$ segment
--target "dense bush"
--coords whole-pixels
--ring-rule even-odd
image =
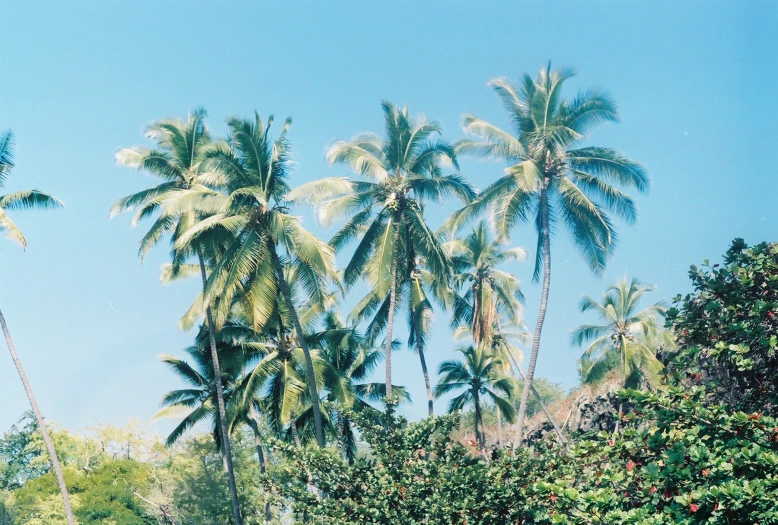
[[[742,239],[736,239],[725,255],[723,266],[705,261],[702,268],[692,267],[689,273],[695,293],[676,297],[675,306],[668,311],[667,324],[674,329],[681,351],[670,367],[677,379],[694,382],[706,381],[713,396],[713,400],[746,410],[762,410],[775,415],[778,402],[778,292],[778,246],[774,243],[762,243],[749,248]]]
[[[778,523],[778,422],[775,417],[777,383],[775,350],[778,345],[778,247],[764,243],[749,249],[742,240],[736,240],[720,265],[692,267],[690,274],[695,292],[677,298],[668,315],[668,325],[675,329],[680,349],[673,357],[665,385],[655,392],[627,391],[620,395],[632,409],[624,416],[626,427],[621,433],[583,436],[564,450],[552,440],[514,451],[497,451],[484,458],[450,437],[458,421],[447,416],[410,424],[387,413],[381,421],[359,420],[363,436],[370,445],[371,454],[350,466],[330,451],[284,449],[290,460],[283,483],[275,484],[282,494],[293,501],[297,515],[320,518],[327,524],[545,524],[762,524]]]
[[[630,391],[624,395],[637,407],[625,417],[641,424],[612,437],[605,433],[578,441],[567,451],[550,442],[531,449],[498,452],[490,458],[477,457],[449,436],[457,421],[449,416],[412,423],[386,415],[381,422],[360,421],[363,435],[371,446],[372,456],[349,465],[330,451],[285,449],[290,457],[286,481],[278,489],[294,503],[298,516],[306,515],[329,524],[493,524],[497,523],[546,524],[632,523],[637,524],[749,524],[778,522],[774,501],[778,501],[778,421],[760,414],[729,413],[722,406],[704,407],[705,389],[669,388],[660,394]]]

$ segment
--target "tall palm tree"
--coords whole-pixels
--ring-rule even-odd
[[[467,203],[475,196],[472,187],[458,174],[442,175],[442,169],[446,164],[458,167],[453,149],[448,143],[435,139],[442,133],[439,125],[423,117],[411,118],[406,107],[401,109],[385,101],[381,103],[385,118],[385,138],[370,134],[362,134],[349,141],[337,141],[326,154],[329,164],[344,164],[367,180],[351,180],[347,178],[326,178],[303,185],[289,195],[294,200],[317,203],[321,222],[327,224],[342,217],[349,217],[329,243],[338,251],[357,237],[361,237],[342,277],[347,288],[366,276],[372,289],[365,301],[373,307],[367,311],[385,311],[385,364],[386,372],[385,383],[387,398],[392,396],[392,354],[394,319],[398,304],[398,289],[404,283],[411,284],[413,273],[423,268],[439,280],[446,281],[450,275],[450,265],[438,239],[426,222],[424,215],[424,202],[429,199],[441,200],[452,195]],[[417,344],[416,348],[425,371],[423,345]],[[426,307],[415,312],[420,315],[427,311]]]
[[[489,82],[500,97],[514,127],[513,133],[471,115],[464,116],[464,130],[476,137],[457,143],[457,152],[502,160],[509,164],[503,176],[483,190],[470,205],[453,214],[446,226],[448,230],[455,230],[474,216],[486,210],[491,210],[499,239],[508,238],[515,224],[533,219],[538,236],[533,279],[543,278],[540,308],[533,337],[532,349],[518,416],[517,441],[521,442],[530,386],[534,375],[548,300],[551,275],[551,239],[555,223],[561,220],[573,234],[573,239],[594,273],[601,273],[616,244],[616,235],[609,213],[617,215],[631,224],[637,219],[634,201],[613,183],[646,192],[650,183],[642,167],[614,150],[601,147],[580,147],[588,132],[598,123],[618,120],[618,111],[608,94],[593,90],[580,92],[573,100],[562,99],[562,86],[574,73],[570,70],[551,70],[550,65],[542,69],[535,81],[527,74],[519,86],[502,77]]]
[[[435,389],[435,396],[440,397],[448,393],[465,389],[452,399],[449,406],[449,412],[461,410],[470,404],[474,406],[474,431],[479,448],[483,449],[485,445],[482,414],[484,401],[489,399],[509,422],[513,421],[515,411],[510,400],[517,388],[517,384],[515,379],[506,374],[506,363],[500,356],[484,345],[476,347],[472,346],[456,350],[462,353],[464,361],[449,360],[441,363],[438,373],[443,375]]]
[[[220,306],[217,310],[217,323],[229,316],[235,296],[243,293],[252,303],[254,321],[258,330],[270,319],[279,295],[284,299],[305,361],[305,374],[310,396],[316,439],[321,448],[325,445],[323,424],[316,382],[314,365],[290,286],[284,275],[285,262],[293,267],[301,284],[313,302],[323,303],[326,295],[326,279],[335,279],[334,256],[331,248],[302,227],[299,218],[290,214],[286,203],[289,189],[287,182],[290,163],[287,132],[292,120],[287,119],[278,137],[273,141],[269,135],[272,115],[265,124],[257,113],[254,119],[229,118],[227,122],[230,132],[226,147],[216,148],[209,156],[208,167],[225,177],[227,196],[219,211],[191,227],[175,244],[180,250],[216,229],[228,230],[233,236],[209,278],[205,296],[206,300],[216,295],[220,297]]]
[[[588,343],[582,358],[582,370],[584,382],[593,382],[605,375],[616,362],[623,388],[636,388],[644,381],[651,385],[657,383],[659,374],[663,367],[655,353],[661,344],[666,347],[672,345],[670,333],[664,329],[662,320],[667,308],[663,302],[657,302],[638,311],[639,300],[656,288],[640,283],[635,277],[629,282],[625,277],[607,288],[600,302],[586,295],[580,303],[581,312],[595,311],[604,323],[579,325],[572,333],[571,341],[580,347]],[[622,409],[620,404],[617,431]]]
[[[144,171],[161,180],[160,184],[118,200],[111,208],[111,217],[124,211],[137,210],[131,224],[135,225],[142,219],[158,214],[158,218],[140,241],[139,254],[142,259],[165,235],[171,234],[173,242],[207,213],[205,203],[209,198],[220,203],[219,193],[215,191],[221,184],[213,171],[207,170],[204,161],[207,153],[212,147],[210,135],[205,122],[206,113],[202,108],[191,111],[187,119],[164,119],[156,121],[147,128],[145,135],[155,143],[155,148],[140,147],[120,149],[115,156],[118,164]],[[219,417],[220,432],[234,514],[237,525],[243,525],[235,480],[223,388],[220,381],[215,381],[217,406]],[[202,239],[200,243],[189,246],[190,250],[174,249],[172,255],[175,266],[179,266],[185,258],[193,252],[197,255],[203,287],[207,279],[206,257],[213,254],[213,245]],[[216,345],[216,329],[210,304],[206,300],[204,309],[208,326],[211,363],[214,369],[213,378],[221,377],[219,358]]]
[[[75,525],[73,513],[62,469],[44,419],[38,405],[32,389],[14,345],[4,317],[0,310],[0,324],[10,353],[27,395],[43,437],[52,465],[63,500],[67,520],[69,525]],[[26,240],[21,231],[13,221],[7,216],[7,211],[26,209],[51,209],[63,206],[62,202],[50,195],[36,190],[24,190],[0,196],[0,232],[7,238],[19,244],[25,249],[27,245]],[[9,131],[0,136],[0,189],[4,186],[14,165],[13,158],[13,134]]]

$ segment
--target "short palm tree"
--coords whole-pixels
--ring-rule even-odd
[[[326,295],[326,279],[335,279],[334,256],[331,248],[302,227],[299,218],[290,214],[286,204],[289,189],[287,179],[290,166],[288,143],[286,134],[291,122],[288,118],[278,137],[273,141],[269,134],[272,116],[265,123],[257,113],[254,119],[229,118],[227,122],[230,132],[226,147],[219,147],[209,155],[208,168],[224,176],[227,196],[219,211],[196,224],[177,240],[176,249],[181,249],[218,229],[226,230],[233,236],[210,275],[205,295],[206,305],[210,298],[218,296],[220,307],[216,311],[217,323],[229,317],[235,297],[242,294],[251,302],[255,329],[260,330],[268,322],[276,307],[276,296],[284,298],[305,362],[305,374],[310,396],[316,439],[319,445],[324,446],[324,431],[313,362],[290,286],[284,275],[285,262],[293,267],[301,285],[313,302],[323,303]]]
[[[14,345],[4,317],[0,310],[0,324],[13,361],[24,387],[46,446],[63,500],[66,517],[69,525],[75,525],[74,517],[61,466],[58,458],[46,424],[38,405],[32,389]],[[21,231],[7,215],[7,211],[26,209],[51,209],[63,206],[62,202],[50,195],[36,190],[24,190],[0,196],[0,231],[9,239],[19,244],[26,250],[26,240]],[[13,160],[13,136],[10,131],[0,135],[0,189],[4,186],[14,165]]]
[[[483,449],[485,445],[482,414],[484,401],[488,400],[498,407],[503,417],[511,423],[514,419],[515,411],[510,400],[518,387],[515,379],[506,374],[507,365],[503,358],[484,345],[476,347],[471,346],[457,350],[464,356],[464,361],[449,360],[440,364],[439,372],[442,376],[435,390],[435,396],[439,397],[452,392],[464,390],[450,401],[449,412],[461,410],[472,403],[474,409],[474,431],[479,448]]]
[[[137,210],[131,224],[135,225],[140,220],[158,214],[157,218],[140,242],[139,254],[142,259],[165,235],[171,234],[173,243],[206,213],[204,204],[209,198],[219,202],[219,193],[214,190],[221,185],[212,171],[206,170],[206,154],[212,146],[209,132],[205,122],[206,114],[201,108],[191,111],[187,119],[163,119],[155,122],[147,128],[146,134],[155,144],[154,148],[138,147],[120,149],[115,157],[118,164],[144,171],[161,180],[158,185],[118,200],[111,208],[111,216],[126,211]],[[216,397],[223,448],[233,509],[237,525],[242,525],[232,459],[223,389],[220,381],[215,381]],[[178,267],[187,256],[193,253],[198,257],[200,273],[204,288],[207,274],[206,258],[213,253],[213,243],[200,238],[201,243],[188,246],[189,250],[174,249],[172,255],[174,266]],[[206,303],[204,308],[208,325],[211,362],[214,369],[213,378],[221,376],[219,358],[216,345],[216,329],[210,304]]]
[[[650,385],[657,383],[659,373],[663,366],[656,356],[658,346],[672,344],[669,332],[664,330],[662,320],[667,307],[661,301],[638,310],[639,300],[656,288],[644,285],[634,278],[629,282],[626,277],[607,288],[600,302],[586,295],[580,303],[581,312],[595,311],[602,320],[603,324],[587,324],[576,327],[571,337],[573,343],[580,346],[588,343],[582,359],[583,382],[592,382],[606,374],[613,363],[618,363],[618,371],[624,388],[636,388],[643,380]]]
[[[368,403],[378,401],[385,397],[385,383],[364,382],[383,358],[382,352],[370,344],[368,338],[355,327],[347,325],[337,310],[330,310],[324,316],[322,330],[310,336],[311,345],[319,349],[324,363],[323,371],[324,383],[327,389],[327,401],[331,403],[333,413],[331,419],[335,421],[337,443],[342,451],[342,455],[351,462],[355,459],[357,450],[357,433],[350,414],[364,411],[375,412],[375,409]],[[407,392],[402,386],[393,385],[394,395],[405,401],[411,400]]]
[[[575,328],[571,336],[572,343],[581,346],[588,344],[583,356],[583,378],[585,382],[597,381],[610,371],[611,363],[617,363],[616,367],[625,388],[636,388],[642,383],[656,385],[662,365],[656,357],[656,350],[661,346],[667,347],[673,344],[669,333],[664,329],[662,320],[667,308],[664,302],[657,302],[638,311],[638,304],[645,295],[655,290],[655,287],[645,285],[635,278],[629,281],[624,277],[607,288],[600,302],[586,295],[580,302],[581,312],[595,311],[605,323],[601,324],[584,324]]]
[[[442,168],[448,164],[457,167],[454,151],[449,144],[436,139],[442,132],[437,124],[422,117],[415,119],[409,116],[407,108],[399,108],[384,100],[382,104],[385,118],[385,138],[370,134],[362,134],[349,141],[337,141],[326,154],[329,164],[345,164],[366,180],[351,180],[347,178],[327,178],[306,184],[295,190],[290,197],[299,201],[317,203],[320,221],[326,224],[343,217],[349,218],[329,242],[338,251],[354,239],[359,238],[356,249],[343,273],[343,279],[347,288],[366,276],[372,291],[367,301],[377,305],[372,309],[385,312],[385,381],[387,397],[392,395],[392,354],[394,319],[398,304],[398,289],[404,283],[411,285],[412,273],[424,268],[438,280],[446,281],[450,276],[450,263],[438,239],[424,218],[424,202],[429,199],[441,200],[452,195],[467,203],[474,197],[474,192],[459,174],[442,175]],[[426,369],[422,346],[415,344],[423,364]]]
[[[501,263],[524,260],[527,252],[522,248],[503,249],[501,243],[491,239],[485,222],[480,222],[472,233],[466,237],[447,242],[444,247],[450,255],[454,268],[453,286],[457,292],[463,293],[455,298],[453,311],[452,326],[456,328],[463,324],[468,325],[475,345],[492,339],[500,317],[507,318],[509,324],[516,325],[520,324],[524,297],[521,291],[519,279],[513,275],[497,268]]]
[[[222,434],[220,430],[218,409],[209,342],[208,330],[204,325],[200,330],[194,345],[184,349],[190,358],[191,362],[166,354],[159,358],[165,364],[187,384],[186,388],[172,390],[163,397],[161,410],[157,413],[156,418],[183,416],[180,423],[172,430],[165,443],[170,447],[176,442],[190,429],[201,421],[210,420],[217,447],[221,451]],[[253,361],[262,357],[253,347],[236,345],[231,340],[224,341],[221,332],[217,344],[221,366],[221,381],[228,409],[228,418],[232,420],[232,399],[235,386],[242,374],[243,369]]]
[[[513,133],[471,115],[464,116],[464,130],[476,138],[462,140],[457,145],[457,153],[496,158],[509,164],[503,176],[483,190],[471,204],[452,215],[445,228],[455,230],[474,216],[486,210],[491,210],[499,239],[508,238],[515,224],[533,219],[538,235],[534,275],[535,281],[543,274],[541,301],[518,418],[517,438],[521,442],[531,381],[534,375],[547,306],[551,275],[551,241],[553,226],[560,221],[572,232],[574,240],[591,269],[597,273],[601,273],[616,243],[616,233],[608,213],[612,213],[632,223],[637,219],[634,201],[613,184],[644,191],[648,189],[649,181],[642,167],[612,149],[600,147],[580,147],[588,132],[598,123],[618,120],[618,111],[609,95],[593,90],[581,92],[572,101],[562,98],[562,86],[574,73],[569,70],[551,70],[549,66],[541,70],[535,81],[527,74],[519,86],[502,77],[489,82],[501,99],[514,126]]]

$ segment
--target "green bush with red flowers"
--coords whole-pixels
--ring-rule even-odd
[[[750,248],[737,239],[725,256],[724,266],[706,264],[690,271],[694,292],[678,298],[667,319],[676,334],[680,349],[669,363],[665,386],[654,392],[629,390],[620,394],[632,408],[626,415],[621,433],[583,436],[564,448],[555,441],[538,442],[531,448],[492,451],[482,457],[450,437],[458,419],[450,416],[409,423],[389,412],[378,419],[355,415],[371,453],[350,465],[331,450],[302,449],[280,444],[290,459],[283,475],[268,483],[292,502],[296,515],[320,524],[535,524],[667,524],[764,525],[778,523],[778,421],[776,417],[778,318],[778,246],[764,243]]]

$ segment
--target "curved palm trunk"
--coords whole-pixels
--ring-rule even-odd
[[[567,445],[567,441],[562,432],[562,430],[557,423],[548,410],[542,398],[539,393],[531,383],[530,385],[532,392],[536,397],[542,409],[548,420],[552,425],[558,438],[563,445]],[[522,371],[516,358],[511,351],[510,347],[506,345],[505,350],[516,369],[519,376],[523,383],[526,384],[526,378]],[[498,328],[502,336],[502,330],[498,321]]]
[[[310,349],[307,343],[288,284],[284,276],[282,266],[274,245],[272,239],[268,239],[269,247],[279,287],[288,309],[291,315],[300,346],[304,353],[306,368],[306,376],[310,392],[313,415],[316,440],[319,447],[324,447],[325,445],[321,412],[317,387],[315,377],[315,371],[311,355]]]
[[[427,395],[428,405],[428,413],[429,417],[434,417],[433,394],[429,374],[424,353],[423,348],[419,347],[417,349],[420,360],[421,365],[424,378],[426,391]]]
[[[392,353],[393,331],[394,317],[396,306],[396,292],[397,256],[393,254],[391,266],[390,297],[385,348],[385,390],[387,399],[392,397],[392,363],[391,361]],[[393,225],[394,247],[396,248],[399,232],[395,224]]]
[[[63,472],[45,422],[36,400],[30,384],[14,346],[4,317],[0,310],[0,323],[12,358],[24,387],[49,454],[52,465],[63,500],[66,517],[69,525],[75,525],[75,522],[70,501],[65,482]]]
[[[254,406],[252,405],[249,410],[249,423],[253,431],[256,449],[261,472],[264,476],[267,466],[262,444],[261,435],[259,429],[258,421],[259,417]],[[265,522],[271,522],[273,518],[269,499],[266,496],[265,511]]]
[[[240,509],[229,437],[223,386],[221,379],[221,371],[216,343],[215,328],[210,305],[206,305],[206,315],[209,334],[209,342],[215,381],[215,386],[218,410],[220,435],[221,435],[225,466],[227,472],[229,489],[236,525],[244,525]],[[204,292],[207,282],[207,277],[204,259],[200,250],[198,250],[198,255]]]
[[[529,396],[538,356],[541,334],[547,307],[551,273],[550,235],[549,228],[549,209],[546,190],[544,186],[541,193],[540,203],[542,247],[544,260],[543,280],[541,302],[535,330],[529,364],[521,399],[518,417],[516,442],[519,447],[523,439],[523,430]]]

